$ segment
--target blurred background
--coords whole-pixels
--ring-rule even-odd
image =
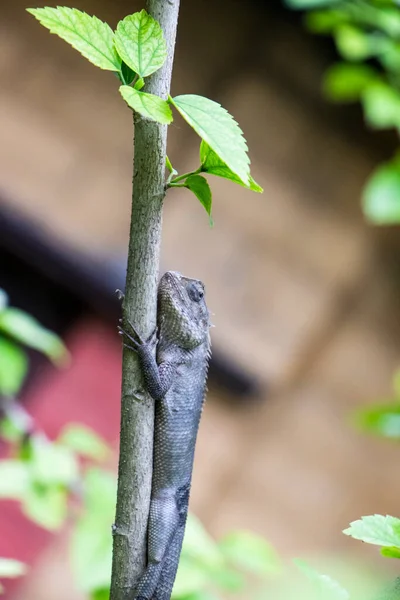
[[[186,190],[169,191],[165,204],[161,270],[174,269],[204,281],[215,327],[212,331],[215,359],[196,454],[191,508],[214,537],[240,527],[264,535],[283,556],[341,553],[376,564],[380,560],[376,549],[357,543],[340,532],[363,514],[399,514],[400,486],[398,474],[399,451],[393,444],[358,433],[348,421],[352,409],[392,396],[392,377],[400,359],[399,287],[400,239],[398,227],[374,227],[366,222],[360,203],[364,184],[378,164],[392,157],[397,140],[393,131],[376,133],[365,126],[361,107],[330,105],[320,92],[323,73],[339,56],[331,37],[312,36],[303,26],[301,15],[279,2],[216,0],[182,3],[171,94],[198,93],[220,102],[238,120],[249,144],[253,177],[266,190],[260,196],[216,177],[212,182],[215,228],[210,228],[202,206]],[[47,33],[24,9],[31,5],[25,0],[0,5],[0,234],[1,286],[9,293],[11,303],[37,317],[43,324],[61,334],[71,354],[70,368],[59,371],[32,352],[30,373],[21,399],[51,437],[68,421],[83,421],[117,447],[121,350],[116,328],[119,307],[113,291],[123,285],[129,225],[132,166],[132,115],[119,96],[113,74],[96,69],[60,39]],[[1,550],[36,566],[6,598],[35,600],[78,598],[66,565],[64,534],[50,536],[19,517],[14,504],[5,502],[0,512]],[[178,116],[169,130],[168,155],[180,173],[196,165],[199,141]],[[114,25],[126,15],[142,8],[140,1],[76,0],[73,5]]]

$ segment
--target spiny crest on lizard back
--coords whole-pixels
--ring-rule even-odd
[[[177,344],[181,347],[190,350],[209,339],[210,318],[204,297],[205,286],[201,281],[185,277],[176,272],[167,271],[160,280],[158,296],[159,333],[161,337]]]

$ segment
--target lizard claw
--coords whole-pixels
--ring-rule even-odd
[[[133,334],[137,340],[134,341],[139,345],[144,345],[145,343],[140,335],[139,335],[131,321],[129,319],[125,319],[128,324]],[[124,331],[125,335],[132,341],[132,335]]]
[[[126,335],[133,345],[128,344],[124,342],[123,341],[123,346],[135,352],[137,352],[140,346],[140,344],[139,344],[124,331],[121,328],[119,331],[119,335],[123,336]]]
[[[124,335],[133,342],[138,345],[142,345],[145,343],[142,338],[138,333],[130,320],[126,318],[127,319],[119,319],[119,323],[122,324],[118,326],[118,330],[122,336]],[[126,323],[130,327],[126,328]],[[123,326],[125,322],[125,327]]]
[[[137,332],[135,328],[129,319],[126,320],[129,326],[130,332],[125,329],[120,325],[117,327],[119,335],[124,336],[128,339],[131,344],[124,343],[124,347],[125,347],[133,351],[138,352],[139,348],[145,346],[150,346],[152,350],[157,345],[158,341],[157,336],[158,328],[155,328],[151,335],[144,342],[141,337]],[[122,324],[122,318],[118,321]]]
[[[138,337],[139,341],[132,335],[122,327],[118,325],[117,329],[120,336],[124,337],[124,336],[130,341],[132,345],[127,345],[129,344],[124,343],[124,346],[132,350],[137,352],[139,348],[143,343],[142,339],[137,334],[133,327],[132,328],[134,334]],[[128,320],[128,323],[131,327],[131,325]]]

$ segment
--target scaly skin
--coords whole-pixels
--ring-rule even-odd
[[[120,329],[130,342],[127,346],[138,353],[147,389],[155,401],[155,431],[152,488],[148,527],[148,560],[147,567],[139,582],[134,596],[135,600],[169,600],[176,574],[183,538],[187,515],[195,447],[199,423],[206,392],[206,381],[210,349],[209,329],[210,325],[209,314],[204,298],[204,286],[200,281],[187,278],[175,272],[167,272],[161,279],[158,290],[158,337],[156,359],[154,355],[155,334],[144,342],[131,325],[132,334]]]

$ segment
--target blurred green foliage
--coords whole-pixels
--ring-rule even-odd
[[[1,412],[0,433],[2,439],[10,443],[10,457],[0,461],[0,498],[14,499],[21,502],[22,510],[30,519],[44,527],[51,529],[58,527],[64,520],[67,508],[66,486],[77,477],[77,463],[74,456],[63,446],[50,443],[44,435],[31,433],[32,420],[17,402],[16,397],[22,386],[28,371],[28,357],[21,345],[30,347],[43,353],[56,364],[62,365],[68,358],[68,352],[59,337],[42,326],[33,317],[22,311],[9,306],[8,294],[0,288],[0,408]],[[26,568],[20,561],[8,558],[0,558],[0,579],[16,577],[25,574]],[[0,594],[5,590],[0,584]]]
[[[91,430],[81,424],[68,424],[52,442],[38,429],[32,419],[15,398],[21,388],[28,369],[27,357],[19,344],[25,344],[41,350],[57,362],[68,355],[61,341],[26,314],[8,307],[7,294],[0,292],[0,327],[5,334],[0,340],[0,394],[4,414],[0,426],[0,435],[9,445],[9,456],[0,461],[0,498],[17,501],[26,517],[45,529],[56,531],[63,527],[67,520],[72,524],[70,540],[70,557],[77,587],[92,600],[108,600],[112,559],[112,525],[115,512],[116,476],[99,466],[93,467],[93,461],[102,462],[111,454],[107,443]],[[283,563],[273,548],[261,537],[247,531],[231,532],[217,542],[209,535],[196,517],[189,515],[178,573],[173,593],[173,600],[218,600],[243,595],[250,600],[258,600],[269,596],[270,582],[284,582],[285,598],[289,598],[288,581]],[[302,570],[311,581],[312,594],[308,587],[300,595],[298,582],[294,583],[292,598],[318,598],[345,599],[342,588],[329,577],[318,573],[302,563]],[[13,559],[0,559],[0,577],[14,577],[25,573],[25,567]]]
[[[8,297],[5,291],[0,288],[0,397],[14,397],[19,391],[27,374],[28,366],[27,356],[21,345],[27,346],[43,353],[56,364],[61,365],[68,361],[68,353],[63,343],[57,335],[40,325],[38,321],[23,311],[9,306]]]
[[[325,74],[323,82],[323,92],[328,99],[337,103],[360,102],[362,107],[366,123],[372,129],[393,129],[398,133],[400,129],[400,8],[398,0],[286,0],[286,4],[291,8],[309,11],[305,16],[305,24],[310,31],[316,34],[332,36],[339,54],[343,60],[331,66]],[[362,203],[365,216],[371,222],[377,225],[391,225],[400,223],[400,158],[396,154],[392,160],[376,168],[364,188]]]
[[[7,294],[0,289],[0,348],[0,397],[3,417],[0,423],[0,437],[9,444],[9,456],[0,461],[0,498],[17,501],[26,517],[38,525],[51,531],[58,531],[68,520],[73,523],[70,547],[71,562],[78,587],[93,600],[108,600],[111,575],[112,545],[111,531],[115,512],[116,482],[115,475],[102,468],[92,466],[93,461],[102,462],[111,454],[108,444],[83,424],[68,424],[52,442],[38,429],[32,419],[16,399],[28,371],[28,360],[22,344],[43,352],[57,364],[62,364],[68,356],[66,348],[57,336],[44,328],[34,319],[22,311],[9,307]],[[249,532],[236,532],[230,534],[217,543],[206,532],[198,520],[192,514],[188,520],[183,550],[173,597],[180,600],[210,600],[225,597],[226,593],[244,592],[251,599],[251,589],[258,590],[265,580],[279,572],[281,565],[276,553],[264,539]],[[24,574],[24,565],[12,559],[0,559],[0,579]]]
[[[46,530],[57,531],[68,521],[71,525],[70,558],[77,586],[90,600],[108,600],[112,559],[112,525],[115,512],[116,476],[93,462],[101,463],[110,456],[110,447],[98,435],[84,425],[71,423],[65,426],[55,441],[50,441],[16,399],[27,373],[28,361],[20,343],[40,350],[59,365],[69,355],[60,339],[23,312],[9,307],[7,295],[0,290],[0,373],[0,397],[3,417],[0,423],[0,437],[8,443],[9,451],[7,458],[0,460],[0,498],[17,501],[26,517]],[[189,515],[178,573],[173,592],[173,600],[222,600],[241,597],[252,600],[347,600],[351,597],[346,588],[332,577],[299,560],[293,561],[298,571],[283,561],[265,539],[248,531],[233,531],[217,541],[212,538],[194,515]],[[400,558],[400,519],[375,515],[351,523],[345,533],[357,539],[380,545],[382,555],[393,558]],[[392,404],[363,409],[357,413],[356,420],[365,430],[389,437],[400,437],[400,371],[394,377],[395,400]],[[0,557],[0,578],[15,577],[25,574],[26,567],[17,560]],[[361,600],[365,595],[365,589],[357,583],[357,592],[352,598]]]
[[[77,518],[72,532],[70,548],[71,552],[71,561],[76,582],[79,588],[92,598],[100,599],[105,592],[109,590],[111,576],[112,554],[112,526],[115,513],[116,493],[117,488],[115,475],[99,468],[89,468],[82,478],[83,489],[81,510]]]
[[[23,384],[28,371],[28,358],[22,346],[27,346],[43,353],[58,366],[67,362],[68,354],[62,341],[23,311],[9,306],[7,294],[0,288],[0,395],[4,417],[1,423],[0,435],[9,443],[9,457],[0,461],[0,498],[18,501],[24,514],[32,521],[49,530],[59,530],[68,518],[73,524],[70,547],[72,564],[78,586],[91,600],[108,600],[112,554],[111,532],[115,508],[116,482],[114,474],[90,463],[106,459],[110,452],[108,445],[92,431],[80,424],[68,424],[54,442],[36,429],[32,420],[15,399]],[[323,83],[324,94],[333,102],[361,102],[366,122],[372,129],[400,129],[400,6],[396,0],[285,0],[289,7],[309,11],[305,21],[309,30],[317,34],[332,36],[342,60],[327,71]],[[180,564],[173,594],[174,600],[217,600],[239,596],[251,600],[271,599],[348,600],[350,593],[332,577],[315,569],[304,561],[296,560],[299,580],[264,539],[248,531],[235,531],[216,541],[209,535],[196,517],[189,515]],[[375,170],[364,189],[363,206],[366,217],[375,224],[400,224],[400,154]],[[400,558],[400,518],[373,514],[354,521],[344,533],[356,539],[380,546],[383,557]],[[393,401],[360,409],[355,416],[355,423],[365,431],[392,439],[400,439],[400,370],[394,378],[395,397]],[[0,558],[0,578],[18,577],[27,569],[18,560]],[[211,157],[213,170],[225,178],[226,165]],[[259,187],[250,179],[249,188],[260,191]],[[365,590],[356,597],[364,598]]]
[[[254,598],[257,591],[270,577],[279,574],[281,567],[281,562],[274,550],[263,538],[247,531],[237,531],[229,534],[218,542],[209,536],[198,519],[190,514],[185,535],[183,549],[173,593],[173,598],[178,600],[207,600],[212,598],[219,599],[233,593],[246,592],[246,597]]]
[[[57,529],[64,521],[67,513],[68,489],[78,480],[79,472],[77,457],[65,443],[51,443],[43,433],[32,431],[32,419],[17,402],[15,397],[21,389],[28,370],[28,358],[21,344],[44,353],[48,358],[57,364],[64,364],[68,357],[68,352],[58,336],[40,325],[38,321],[23,311],[9,306],[7,294],[4,290],[0,290],[0,394],[2,415],[1,428],[1,436],[10,443],[11,457],[0,461],[0,498],[19,500],[23,511],[31,520],[48,529]]]
[[[373,404],[360,407],[351,414],[351,419],[354,425],[363,432],[394,440],[400,440],[400,370],[395,372],[393,379],[393,397],[388,399],[386,397],[379,402]]]
[[[321,573],[302,560],[296,559],[294,562],[299,568],[309,579],[314,585],[317,591],[327,600],[330,598],[333,600],[348,600],[350,596],[349,592],[345,589],[335,580],[329,576]]]
[[[42,432],[31,432],[28,436],[22,431],[20,440],[13,439],[12,457],[0,461],[0,498],[16,500],[21,503],[21,509],[28,518],[42,527],[51,530],[57,530],[63,525],[68,514],[68,506],[70,495],[79,489],[82,475],[79,457],[80,451],[76,452],[65,443],[64,431],[56,441],[50,441]],[[86,430],[88,443],[94,440],[94,447],[103,447],[104,443],[90,430]],[[77,429],[79,435],[83,438],[83,428],[80,424]],[[67,429],[70,433],[74,431],[70,424]]]

